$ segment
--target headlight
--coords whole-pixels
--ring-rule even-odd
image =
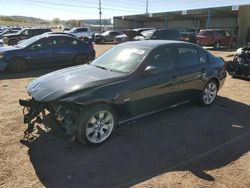
[[[0,59],[1,59],[5,56],[3,54],[0,54]]]
[[[7,37],[3,37],[2,39],[4,43],[7,43],[8,39]]]

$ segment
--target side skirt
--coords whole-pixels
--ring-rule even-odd
[[[163,111],[177,107],[185,104],[190,102],[190,100],[186,100],[186,101],[181,102],[174,105],[173,105],[163,108],[153,111],[149,112],[136,116],[132,117],[133,118],[126,119],[122,121],[118,122],[118,125],[121,125],[137,119],[152,115]]]

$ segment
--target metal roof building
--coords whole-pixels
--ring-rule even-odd
[[[174,11],[169,11],[169,8],[167,12],[157,12],[145,14],[131,15],[117,16],[113,18],[114,22],[114,29],[121,30],[131,28],[149,27],[164,28],[193,28],[197,29],[208,28],[220,28],[229,29],[237,35],[239,45],[240,44],[245,43],[250,37],[250,1],[243,0],[243,1],[238,0],[238,1],[234,3],[230,0],[222,5],[210,3],[212,5],[205,7],[201,5],[200,8],[196,9],[189,7],[191,9],[185,10],[179,10],[184,8],[180,6],[179,9],[174,9]]]

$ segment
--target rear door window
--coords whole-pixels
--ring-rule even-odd
[[[152,60],[150,64],[151,65],[156,67],[160,70],[158,71],[167,71],[175,69],[175,48],[171,47],[162,47],[164,48],[157,49],[153,55]]]
[[[188,47],[178,47],[178,64],[180,68],[184,68],[194,66],[200,64],[200,59],[198,51],[194,48],[190,47],[186,46]]]
[[[67,37],[66,39],[65,37],[65,44],[68,46],[75,46],[79,45],[79,41],[76,39]]]

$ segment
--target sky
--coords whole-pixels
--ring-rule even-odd
[[[95,19],[99,18],[99,9],[98,11],[99,3],[98,5],[99,0],[0,0],[0,15],[4,15],[8,16],[15,15],[28,16],[40,18],[48,20],[52,20],[54,18],[58,18],[62,20],[75,19]],[[148,0],[148,7],[149,13],[160,12],[174,11],[181,10],[186,10],[209,7],[222,6],[228,6],[240,4],[250,4],[250,0]],[[102,18],[111,18],[115,16],[140,14],[144,14],[146,11],[146,0],[101,0],[102,6]]]

